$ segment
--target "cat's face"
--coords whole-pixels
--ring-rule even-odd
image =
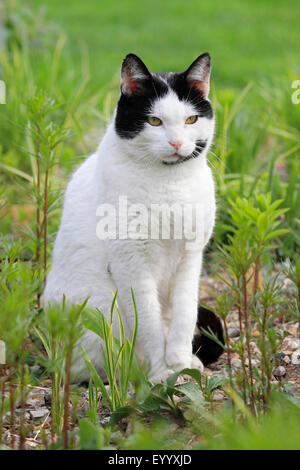
[[[121,95],[116,109],[115,128],[117,133],[128,145],[133,147],[135,157],[148,162],[155,160],[161,164],[172,165],[182,163],[201,156],[205,154],[211,142],[214,130],[214,121],[212,107],[208,99],[210,68],[210,55],[206,53],[198,57],[184,73],[150,73],[143,62],[133,54],[128,54],[122,64],[121,87]]]

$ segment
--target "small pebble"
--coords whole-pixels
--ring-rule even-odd
[[[104,425],[108,423],[109,423],[110,419],[110,417],[106,417],[100,420],[100,424]]]
[[[300,340],[296,338],[292,338],[289,337],[285,338],[285,339],[283,343],[284,349],[285,350],[292,350],[292,351],[296,350],[300,348]]]
[[[259,337],[260,336],[260,332],[257,330],[251,330],[251,335],[254,337]]]
[[[49,413],[49,410],[45,407],[34,410],[29,410],[30,417],[34,420],[37,419],[45,418]]]
[[[284,359],[283,357],[283,361],[285,364],[289,364],[291,361],[290,357],[287,355],[285,355]]]
[[[280,377],[284,377],[286,375],[286,371],[285,367],[281,366],[278,366],[273,372],[274,377],[278,378]]]
[[[250,344],[252,355],[253,353],[255,355],[260,354],[260,350],[259,349],[254,341],[250,341],[249,345]]]
[[[26,402],[26,405],[29,407],[36,409],[44,406],[45,405],[45,401],[44,396],[38,396],[40,397],[32,398],[28,398]]]
[[[216,391],[215,393],[214,391],[213,400],[216,401],[220,401],[224,400],[224,394],[220,391]]]
[[[295,339],[290,343],[291,345],[291,349],[295,350],[296,349],[300,348],[300,341],[299,339]]]
[[[291,361],[293,365],[297,365],[300,364],[300,349],[295,350],[291,357]]]
[[[240,332],[238,328],[230,327],[228,329],[228,334],[229,338],[235,338],[240,336]]]
[[[239,359],[234,358],[234,359],[231,360],[231,364],[233,368],[240,368],[242,364],[241,360]]]

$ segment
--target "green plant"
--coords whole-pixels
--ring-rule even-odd
[[[202,433],[202,443],[195,446],[195,449],[249,450],[272,450],[293,449],[295,450],[300,448],[299,432],[299,400],[292,400],[287,396],[280,395],[273,393],[271,401],[271,412],[263,415],[256,419],[249,415],[246,421],[242,421],[232,422],[231,415],[229,411],[224,408],[219,414],[212,419],[207,415],[207,425],[202,425],[201,429]],[[285,432],[281,432],[284,428]]]
[[[15,408],[18,396],[21,404],[20,443],[20,448],[23,449],[25,434],[24,424],[25,402],[25,388],[28,381],[28,371],[26,363],[29,353],[26,347],[30,339],[30,330],[33,324],[35,312],[32,303],[33,294],[37,283],[37,273],[32,271],[30,266],[26,263],[18,261],[22,248],[21,243],[17,241],[11,245],[1,238],[0,239],[1,243],[0,248],[0,283],[1,287],[0,292],[1,313],[0,318],[0,338],[4,343],[6,347],[6,365],[1,369],[0,382],[1,386],[0,427],[0,441],[1,443],[2,425],[5,413],[9,403],[10,419],[10,423],[12,434],[10,445],[14,448],[15,442],[14,430],[15,428]],[[9,399],[5,395],[5,387],[7,380],[9,384]],[[19,380],[15,388],[16,374],[19,374]]]
[[[89,309],[85,311],[84,323],[87,328],[95,332],[101,338],[104,343],[104,347],[98,354],[103,354],[104,362],[104,367],[109,386],[110,394],[107,391],[102,380],[96,371],[86,352],[83,349],[84,358],[95,386],[99,388],[113,412],[121,407],[125,406],[129,390],[130,381],[138,382],[145,379],[144,373],[135,356],[135,347],[137,335],[138,319],[135,300],[133,290],[132,295],[134,314],[134,323],[132,339],[126,338],[122,319],[117,303],[117,291],[114,296],[111,307],[109,324],[106,320],[104,315],[100,312]],[[115,307],[117,311],[119,324],[119,339],[115,338],[113,334],[113,319]]]
[[[265,253],[274,248],[274,240],[288,231],[280,227],[281,222],[280,218],[287,210],[278,208],[283,201],[272,202],[270,194],[264,195],[255,195],[254,201],[238,198],[235,202],[231,202],[231,215],[233,223],[232,230],[233,234],[228,236],[230,242],[227,246],[220,248],[225,264],[231,275],[230,280],[222,278],[230,289],[230,294],[234,302],[229,302],[224,296],[218,298],[219,311],[225,325],[225,338],[231,387],[239,384],[239,380],[233,381],[230,354],[230,347],[226,323],[226,318],[231,306],[235,304],[238,310],[240,334],[240,339],[234,346],[241,358],[242,371],[240,382],[243,398],[246,405],[249,401],[252,412],[257,413],[260,399],[264,405],[270,401],[272,370],[270,364],[270,359],[275,356],[281,338],[277,337],[271,322],[278,313],[274,308],[280,301],[279,288],[275,279],[263,287],[259,286],[259,279],[261,268],[261,260]],[[260,371],[253,364],[253,355],[250,344],[251,340],[250,324],[254,319],[257,323],[260,330],[260,338],[258,344],[261,355],[261,367]],[[246,361],[248,368],[247,372]]]
[[[292,263],[289,259],[284,263],[283,271],[287,278],[291,280],[294,286],[295,290],[295,296],[290,300],[289,298],[286,304],[288,309],[292,317],[298,321],[298,334],[300,339],[300,256],[296,253],[295,259],[295,263]]]
[[[52,445],[55,441],[55,435],[59,435],[63,430],[63,442],[64,448],[68,448],[69,410],[71,371],[72,360],[75,346],[77,342],[82,334],[82,322],[81,317],[85,307],[86,302],[78,306],[71,306],[67,305],[64,298],[62,305],[52,304],[47,307],[45,314],[45,325],[34,329],[41,341],[47,354],[47,361],[41,358],[42,364],[46,365],[48,372],[51,373],[52,382],[51,417],[52,418],[51,427]]]
[[[98,450],[113,449],[115,448],[109,445],[111,435],[110,434],[110,427],[104,428],[96,422],[92,422],[86,419],[81,419],[79,423],[79,427],[80,447],[83,450]]]

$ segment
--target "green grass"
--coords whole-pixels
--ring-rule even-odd
[[[91,69],[94,83],[100,87],[118,75],[121,61],[128,52],[134,52],[142,57],[152,71],[180,71],[185,69],[194,58],[204,51],[210,51],[213,61],[213,76],[217,86],[240,87],[253,80],[255,82],[262,78],[272,78],[285,74],[291,70],[299,70],[298,52],[300,40],[299,18],[300,12],[300,4],[295,0],[287,0],[283,2],[279,0],[249,0],[245,1],[235,0],[216,0],[212,2],[201,0],[186,2],[179,0],[142,0],[138,1],[124,0],[115,1],[75,0],[71,2],[36,0],[34,4],[47,7],[49,18],[61,25],[68,34],[73,56],[78,57],[80,48],[84,41],[90,54]]]

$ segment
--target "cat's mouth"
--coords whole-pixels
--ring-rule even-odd
[[[206,146],[207,142],[207,138],[206,140],[198,140],[196,143],[195,150],[190,154],[186,156],[183,156],[177,153],[175,153],[169,156],[167,160],[162,160],[162,163],[166,165],[173,165],[183,163],[190,160],[194,159],[200,156],[202,152]]]
[[[182,163],[195,157],[191,155],[193,154],[184,157],[178,154],[174,154],[167,158],[171,158],[167,161],[162,159],[162,163],[166,165],[173,165]]]
[[[180,159],[185,158],[183,157],[177,153],[174,153],[166,157],[163,158],[165,158],[162,162],[167,165],[169,164],[173,164],[178,163]]]

